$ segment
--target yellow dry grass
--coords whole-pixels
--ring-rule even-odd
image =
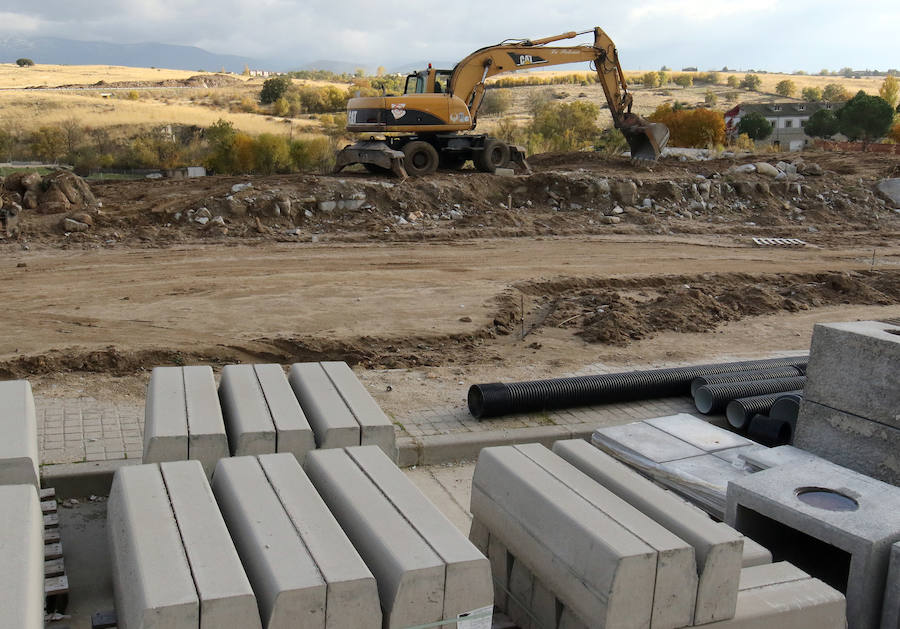
[[[35,91],[26,93],[20,92],[0,92],[0,125],[11,125],[24,131],[73,119],[88,127],[114,127],[132,130],[136,127],[153,127],[165,124],[197,125],[203,127],[209,126],[221,118],[232,122],[236,128],[251,134],[268,133],[289,134],[292,128],[295,135],[302,132],[316,132],[319,127],[318,121],[301,119],[291,120],[250,113],[234,113],[198,105],[192,105],[188,102],[168,103],[156,100],[128,100],[123,93],[117,93],[116,98],[104,99],[97,94],[84,95],[80,93]]]
[[[37,64],[31,67],[19,67],[13,63],[2,63],[0,67],[0,88],[17,88],[42,86],[53,87],[64,85],[90,85],[102,80],[107,83],[129,81],[152,82],[173,79],[186,79],[193,76],[212,73],[208,72],[116,66],[82,65],[78,66]],[[244,79],[249,77],[236,77]]]

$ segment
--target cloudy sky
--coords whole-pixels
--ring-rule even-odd
[[[409,62],[458,60],[472,50],[508,38],[539,37],[601,25],[618,45],[623,65],[630,69],[695,66],[704,69],[728,67],[780,71],[834,69],[849,66],[858,69],[900,67],[900,48],[897,44],[900,4],[897,0],[869,0],[864,3],[823,0],[638,0],[627,2],[572,0],[526,0],[489,2],[414,0],[133,0],[41,0],[29,3],[0,0],[0,36],[45,36],[124,43],[155,42],[198,46],[209,51],[275,60],[295,67],[322,58],[387,67]]]

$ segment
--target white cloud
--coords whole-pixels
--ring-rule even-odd
[[[711,21],[726,17],[756,13],[763,13],[771,11],[776,8],[778,4],[777,0],[731,0],[727,2],[715,2],[692,0],[653,0],[634,7],[628,12],[629,20],[661,19],[674,17],[694,21]]]
[[[42,25],[42,20],[32,16],[9,12],[0,12],[0,32],[15,33],[33,33],[39,31]]]

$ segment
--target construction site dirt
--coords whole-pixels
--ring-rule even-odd
[[[25,211],[18,238],[1,243],[0,294],[5,314],[0,342],[0,378],[28,377],[43,395],[143,396],[149,368],[164,364],[268,362],[339,359],[371,370],[365,381],[387,411],[402,412],[427,404],[460,403],[470,382],[537,378],[566,374],[598,361],[612,367],[706,361],[808,347],[813,321],[900,318],[900,213],[873,192],[875,183],[900,173],[900,158],[887,155],[847,154],[762,155],[700,161],[665,160],[650,168],[637,168],[626,159],[581,153],[534,157],[532,176],[500,177],[465,171],[403,181],[360,173],[332,176],[221,177],[91,184],[100,206],[83,232],[62,232],[61,216]],[[746,163],[815,164],[807,176],[775,178],[734,168]],[[757,246],[753,237],[798,238],[807,244],[796,247]]]

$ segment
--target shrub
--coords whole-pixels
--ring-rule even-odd
[[[659,122],[665,124],[670,130],[670,145],[683,147],[706,148],[725,143],[725,125],[723,113],[703,108],[691,110],[676,110],[670,105],[666,104],[661,106],[647,119],[652,122]]]
[[[595,144],[595,150],[609,156],[614,156],[620,154],[629,148],[626,138],[621,131],[612,127],[609,127],[602,130]]]
[[[511,106],[512,102],[512,98],[510,92],[505,89],[490,89],[484,96],[479,112],[489,115],[492,114],[497,114],[501,115],[507,112]]]
[[[741,83],[739,78],[735,75],[729,75],[726,81],[727,86],[733,88],[741,87],[740,86]]]
[[[66,152],[66,136],[62,129],[56,126],[41,126],[31,134],[29,143],[32,153],[40,159],[49,162],[55,162],[61,158]]]
[[[816,102],[821,101],[823,97],[822,90],[817,87],[807,87],[802,89],[802,95],[803,99],[809,102]]]
[[[841,84],[831,83],[826,85],[823,91],[823,100],[830,102],[841,102],[849,100],[850,96],[846,89]]]
[[[891,129],[888,135],[888,139],[893,143],[900,144],[900,121],[899,123],[894,124]]]
[[[683,88],[687,88],[693,86],[693,76],[689,74],[679,74],[674,77],[673,82],[677,85]]]
[[[738,136],[735,142],[735,148],[742,151],[747,151],[749,152],[755,150],[755,144],[753,140],[745,133]]]
[[[254,163],[254,172],[267,175],[279,172],[286,172],[290,170],[291,162],[289,141],[285,137],[266,133],[259,136],[255,139],[253,147],[254,153],[253,159]]]
[[[658,72],[646,72],[641,78],[641,82],[643,86],[650,89],[655,88],[660,86],[660,76]]]
[[[530,128],[530,134],[543,138],[549,150],[556,151],[574,151],[592,146],[600,130],[596,120],[599,114],[599,109],[597,105],[589,102],[578,101],[571,103],[560,103],[550,104],[541,109],[533,121]]]
[[[127,92],[126,97],[129,100],[134,101],[139,100],[140,96],[140,94],[135,90],[131,90]]]
[[[746,74],[744,78],[740,83],[740,87],[752,91],[759,91],[761,86],[762,81],[757,75],[753,74]]]
[[[796,84],[791,79],[786,79],[779,82],[776,86],[776,93],[782,96],[787,97],[793,97],[797,90]]]
[[[526,144],[526,140],[524,131],[521,126],[516,123],[512,118],[502,118],[498,121],[493,134],[508,144]]]
[[[20,58],[16,60],[16,64],[20,67],[30,67],[35,65],[35,63],[32,59],[28,58]]]
[[[716,106],[718,102],[718,96],[711,89],[707,89],[704,96],[704,101],[707,107],[711,108]]]
[[[269,104],[273,103],[285,93],[292,84],[290,78],[286,76],[280,76],[267,79],[263,84],[262,88],[259,95],[259,101],[263,104]]]
[[[889,75],[884,80],[879,90],[879,96],[891,105],[891,107],[897,107],[900,99],[900,82],[894,75]]]
[[[330,172],[334,166],[335,146],[331,139],[323,137],[293,140],[290,144],[290,156],[293,166],[301,171],[314,172]]]
[[[773,132],[773,125],[761,114],[757,112],[752,112],[741,118],[738,127],[739,134],[746,134],[751,140],[762,140],[768,137]]]

